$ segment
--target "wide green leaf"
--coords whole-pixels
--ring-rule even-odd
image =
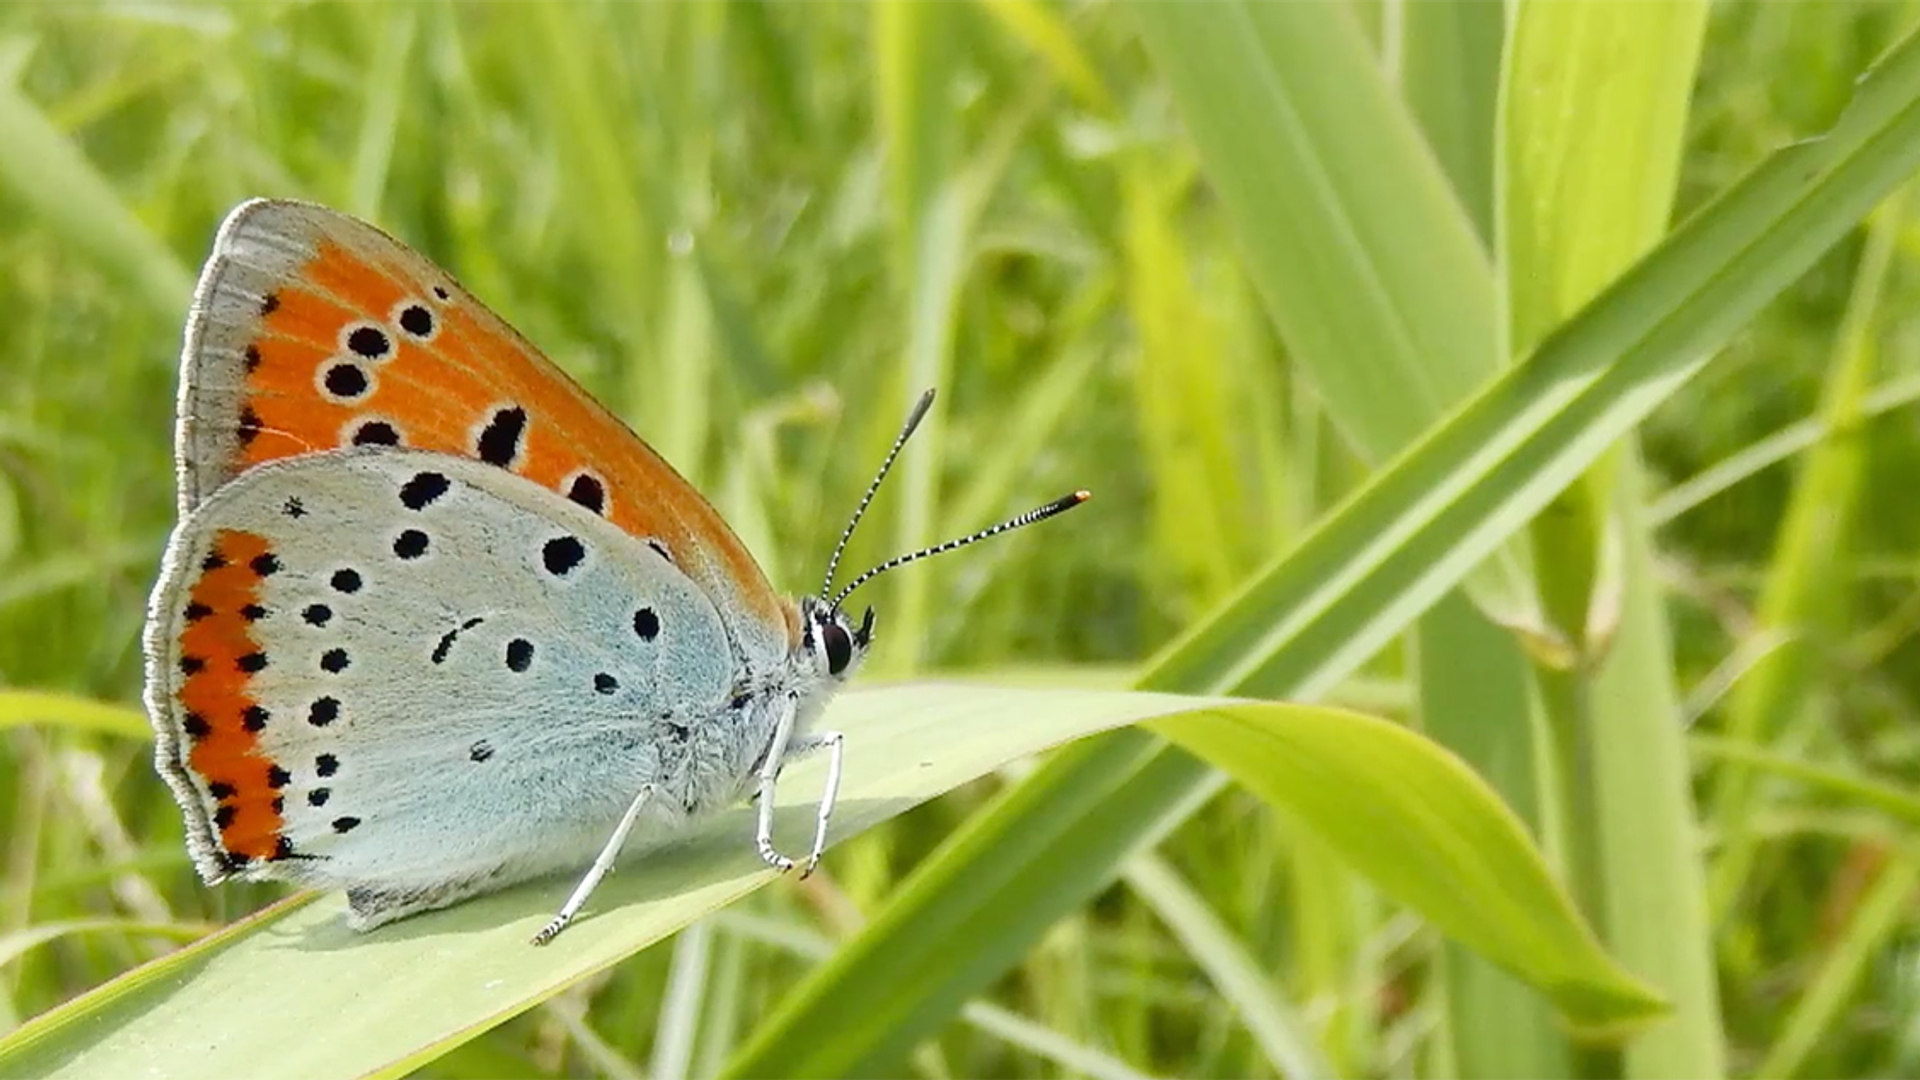
[[[1193,713],[1151,723],[1153,730],[1217,766],[1250,790],[1298,818],[1374,884],[1474,950],[1516,972],[1545,993],[1576,1027],[1624,1028],[1661,1010],[1660,1000],[1607,957],[1534,850],[1525,830],[1482,781],[1450,754],[1436,752],[1435,744],[1401,727],[1339,710],[1299,708],[1282,725],[1234,712]],[[1620,973],[1597,981],[1597,972]]]
[[[340,895],[280,907],[109,984],[0,1041],[0,1076],[214,1076],[256,1073],[264,1060],[281,1076],[397,1075],[776,878],[750,849],[750,811],[740,808],[656,844],[597,893],[589,916],[545,949],[527,944],[568,886],[549,880],[361,935],[344,928]],[[1417,908],[1546,986],[1572,1015],[1603,1024],[1632,1020],[1658,1001],[1598,951],[1513,819],[1484,785],[1436,745],[1391,724],[1335,710],[1154,695],[913,684],[853,692],[835,705],[831,721],[849,734],[847,773],[835,830],[841,840],[1018,758],[1089,733],[1152,718],[1172,725],[1211,755],[1260,763],[1282,748],[1292,766],[1322,778],[1321,786],[1256,789],[1315,819],[1361,815],[1374,826],[1364,835],[1321,819],[1358,863],[1394,867],[1388,884]],[[798,763],[783,781],[781,829],[790,836],[804,833],[823,762]],[[968,942],[948,938],[945,962],[964,963]],[[316,1030],[350,1031],[353,1038],[313,1039]]]

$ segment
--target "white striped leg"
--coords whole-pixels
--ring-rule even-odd
[[[772,838],[776,785],[792,735],[797,713],[796,702],[790,697],[777,723],[758,774],[756,847],[763,860],[783,874],[796,864],[776,850]]]
[[[796,760],[823,747],[829,751],[828,772],[817,814],[816,830],[810,854],[802,870],[801,877],[809,876],[816,868],[823,854],[828,834],[829,821],[836,805],[841,781],[844,744],[844,734],[838,731],[825,731],[811,734],[788,749],[788,760]]]
[[[590,895],[612,869],[643,808],[653,793],[653,785],[647,785],[637,794],[595,861],[556,915],[531,941],[536,946],[547,944],[571,923]]]

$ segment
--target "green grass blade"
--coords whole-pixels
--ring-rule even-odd
[[[1789,460],[1833,435],[1836,428],[1819,414],[1783,427],[1685,479],[1653,498],[1647,510],[1651,525],[1664,526],[1771,466]],[[1888,379],[1863,395],[1858,406],[1857,420],[1864,422],[1920,402],[1920,375],[1907,375]]]
[[[1490,247],[1493,234],[1494,159],[1493,136],[1506,18],[1505,6],[1473,0],[1425,0],[1404,5],[1404,41],[1399,81],[1402,95],[1483,244]]]
[[[949,40],[961,18],[972,13],[947,4],[876,5],[873,12],[877,57],[876,102],[887,144],[890,204],[896,244],[892,259],[897,295],[904,299],[906,343],[895,378],[882,381],[903,407],[930,387],[950,385],[957,299],[965,272],[975,193],[969,190],[968,174],[953,167],[959,149],[951,95],[957,53]],[[893,482],[899,509],[892,542],[896,552],[912,551],[936,541],[938,463],[944,455],[945,410],[934,409],[915,434],[916,453],[904,456]],[[887,671],[902,672],[919,668],[929,635],[934,576],[895,575],[885,583],[897,645],[882,661]],[[881,408],[881,424],[891,426],[894,409]]]
[[[1619,634],[1590,686],[1594,798],[1599,808],[1603,897],[1592,915],[1612,952],[1632,970],[1658,986],[1674,1002],[1674,1017],[1627,1045],[1624,1074],[1630,1077],[1719,1076],[1725,1073],[1724,1033],[1709,937],[1705,874],[1690,788],[1691,773],[1673,669],[1674,650],[1648,532],[1641,516],[1637,459],[1624,472],[1636,481],[1622,488],[1618,512],[1623,539],[1624,581]]]
[[[13,726],[40,724],[52,728],[93,731],[105,734],[145,740],[152,738],[152,728],[144,714],[135,709],[107,704],[71,695],[40,691],[0,690],[0,730]]]
[[[1820,418],[1831,434],[1801,461],[1792,497],[1778,528],[1752,635],[1782,635],[1782,644],[1759,659],[1730,692],[1724,729],[1729,738],[1763,745],[1825,725],[1818,711],[1811,708],[1820,690],[1821,654],[1834,647],[1846,621],[1851,595],[1847,572],[1834,553],[1849,549],[1861,517],[1870,443],[1861,422],[1862,403],[1879,370],[1881,349],[1867,338],[1902,233],[1907,229],[1911,187],[1887,201],[1872,221],[1823,391]],[[1761,883],[1750,881],[1757,847],[1743,828],[1756,800],[1751,775],[1736,764],[1717,776],[1712,817],[1727,838],[1713,868],[1712,899],[1716,916],[1738,901],[1743,892]]]
[[[1378,461],[1395,453],[1499,369],[1495,299],[1488,257],[1405,109],[1396,100],[1352,15],[1340,5],[1228,1],[1203,5],[1140,3],[1128,8],[1156,64],[1172,84],[1212,185],[1232,215],[1247,266],[1292,356],[1306,366],[1334,421],[1367,456]]]
[[[383,220],[382,203],[389,178],[400,119],[411,83],[409,77],[414,60],[413,46],[420,12],[411,5],[392,9],[379,29],[368,75],[368,90],[352,159],[344,209],[369,221]]]
[[[170,922],[158,923],[131,919],[99,918],[36,924],[28,929],[0,936],[0,969],[13,963],[29,950],[66,938],[90,934],[108,934],[124,936],[153,936],[189,941],[206,935],[209,928],[202,924]]]
[[[751,809],[740,808],[657,844],[601,888],[590,915],[545,949],[526,944],[569,885],[561,880],[515,889],[361,936],[344,928],[338,894],[248,924],[245,933],[225,933],[141,970],[0,1040],[0,1076],[233,1075],[272,1059],[283,1073],[320,1076],[398,1075],[776,878],[749,846]],[[1256,717],[1244,730],[1308,743],[1308,756],[1345,759],[1338,772],[1354,777],[1374,750],[1395,756],[1398,766],[1449,778],[1452,791],[1426,790],[1457,810],[1456,832],[1477,836],[1503,813],[1496,800],[1437,748],[1393,726],[1351,714],[1278,705],[1220,703],[1165,695],[1029,691],[923,684],[852,693],[835,706],[831,721],[849,735],[848,767],[837,822],[842,840],[1018,758],[1108,727],[1215,707]],[[782,830],[798,832],[810,821],[824,761],[797,764],[783,781]],[[1549,926],[1565,916],[1549,904],[1517,910],[1495,898],[1482,902],[1550,950],[1580,928]],[[1619,994],[1622,978],[1599,957],[1562,988],[1577,1001]],[[832,1040],[809,1040],[806,1047],[779,1046],[777,1072],[801,1076],[841,1046]],[[979,963],[967,938],[941,938],[924,943],[944,952],[930,977],[949,963]],[[350,1041],[301,1038],[328,1025],[355,1033]],[[876,1024],[886,1001],[846,1001]],[[1514,870],[1521,882],[1545,875],[1536,867]],[[1399,779],[1382,774],[1368,783],[1383,789]],[[1427,895],[1459,883],[1429,881]],[[1412,843],[1416,830],[1395,831]]]
[[[109,275],[125,283],[147,307],[170,318],[185,310],[194,280],[185,267],[135,215],[69,136],[53,125],[45,114],[8,80],[0,83],[0,182],[40,220]]]
[[[1554,837],[1557,823],[1544,803],[1544,781],[1537,771],[1544,751],[1538,743],[1544,719],[1536,716],[1537,699],[1528,659],[1512,634],[1492,624],[1459,593],[1446,596],[1419,620],[1415,647],[1421,729],[1467,761],[1536,836]],[[1442,970],[1447,1062],[1440,1076],[1562,1076],[1572,1069],[1568,1046],[1547,1002],[1521,981],[1458,944],[1449,941]]]
[[[1899,850],[1879,868],[1874,880],[1852,913],[1844,932],[1834,941],[1802,997],[1787,1018],[1780,1035],[1752,1075],[1760,1080],[1780,1080],[1802,1074],[1819,1041],[1836,1034],[1845,1002],[1883,957],[1899,947],[1895,943],[1909,919],[1914,893],[1920,882],[1920,851]]]
[[[1659,1001],[1607,959],[1578,920],[1515,821],[1473,774],[1429,742],[1397,726],[1331,710],[1292,707],[1285,722],[1215,723],[1195,712],[1155,729],[1231,769],[1259,795],[1292,812],[1348,860],[1437,924],[1524,972],[1576,1023],[1595,1028],[1629,1027],[1659,1009]],[[832,1076],[885,1074],[910,1050],[930,999],[958,1007],[947,995],[1007,962],[1008,929],[1029,921],[1054,884],[1051,876],[1023,872],[1035,864],[1066,868],[1082,881],[1114,873],[1091,820],[1080,808],[1091,801],[1115,802],[1114,812],[1152,813],[1154,786],[1184,783],[1187,773],[1167,768],[1152,740],[1108,740],[1072,749],[1048,765],[1056,774],[1064,760],[1079,773],[1075,786],[1024,784],[1010,791],[988,821],[1019,823],[1020,832],[970,828],[943,856],[977,870],[921,910],[894,905],[829,963],[828,969],[858,969],[871,983],[816,979],[756,1034],[726,1068],[729,1076]],[[1047,821],[1006,811],[1050,799]],[[916,934],[900,934],[887,921],[911,916]],[[1206,793],[1204,784],[1174,799],[1175,808]],[[796,1015],[816,1037],[793,1038]],[[1163,826],[1170,814],[1135,824],[1135,829]],[[1073,804],[1050,796],[1071,793]]]
[[[1287,559],[1271,567],[1156,665],[1150,685],[1220,693],[1243,684],[1279,696],[1310,697],[1377,650],[1704,363],[1712,350],[1805,268],[1877,200],[1920,164],[1920,46],[1909,38],[1859,84],[1854,103],[1825,139],[1782,150],[1720,199],[1531,357],[1381,474]],[[844,1048],[849,1061],[871,1054],[876,1069],[888,1067],[882,1049],[912,1045],[1029,949],[1050,924],[1097,892],[1131,851],[1152,842],[1210,792],[1206,768],[1129,730],[1071,748],[1032,774],[1016,792],[973,819],[904,881],[873,925],[849,950],[804,982],[759,1031],[760,1047],[860,1040],[862,1049]],[[904,971],[890,962],[895,950],[963,934],[983,959],[942,972]],[[883,1032],[835,1016],[830,1004],[845,995],[885,997],[897,1023]],[[1399,543],[1419,548],[1398,562],[1391,555]],[[1374,584],[1355,588],[1372,566]]]
[[[1886,815],[1912,829],[1920,830],[1920,796],[1910,786],[1865,775],[1849,768],[1819,764],[1719,736],[1695,735],[1688,742],[1694,753],[1706,759],[1737,764],[1753,772],[1793,780]]]
[[[1575,1028],[1619,1034],[1661,1012],[1661,1001],[1608,958],[1536,853],[1521,824],[1470,769],[1405,728],[1332,710],[1301,709],[1286,726],[1250,723],[1236,716],[1196,713],[1148,725],[1301,821],[1376,885],[1479,953],[1513,970],[1543,991]]]
[[[973,818],[909,876],[868,927],[789,995],[728,1063],[724,1076],[884,1073],[894,1070],[910,1048],[1027,952],[1048,927],[1114,878],[1128,849],[1163,836],[1221,787],[1205,766],[1145,732],[1130,730],[1068,747]],[[886,1010],[883,1024],[872,1014],[876,1001]],[[947,961],[944,967],[928,966],[936,953]],[[805,1046],[808,1059],[796,1060],[796,1049]],[[965,942],[965,950],[952,954],[953,942]],[[820,1038],[800,1038],[801,1031],[819,1032]]]
[[[1638,506],[1642,486],[1637,452],[1630,437],[1530,523],[1539,589],[1553,625],[1584,654],[1578,667],[1539,672],[1548,730],[1552,737],[1565,865],[1581,906],[1623,962],[1661,987],[1675,1002],[1676,1015],[1625,1048],[1627,1076],[1719,1076],[1724,1069],[1717,990],[1703,917],[1704,885],[1666,616]],[[1501,252],[1515,349],[1529,351],[1661,239],[1671,213],[1707,11],[1705,3],[1640,4],[1524,2],[1515,8],[1501,105]],[[1613,1071],[1614,1061],[1582,1062],[1585,1071]],[[1509,723],[1531,725],[1531,717],[1509,716]]]
[[[1143,1080],[1143,1075],[1115,1057],[1035,1023],[990,1002],[977,1000],[968,1002],[959,1013],[963,1023],[1096,1080]],[[715,921],[730,931],[820,963],[833,955],[834,943],[803,928],[775,923],[763,918],[740,914],[737,908],[715,915]],[[719,1071],[717,1067],[700,1075],[713,1075]]]
[[[1128,885],[1144,898],[1186,947],[1259,1046],[1276,1073],[1294,1080],[1338,1075],[1316,1045],[1311,1024],[1282,995],[1270,973],[1177,871],[1156,855],[1145,853],[1128,862],[1124,872]]]
[[[1250,504],[1241,469],[1237,426],[1222,421],[1236,413],[1239,386],[1218,322],[1206,301],[1174,224],[1176,204],[1186,195],[1186,184],[1171,180],[1165,163],[1144,157],[1126,169],[1121,187],[1124,210],[1123,250],[1127,268],[1127,298],[1140,338],[1133,388],[1138,429],[1152,493],[1150,543],[1165,555],[1153,561],[1149,582],[1165,595],[1185,598],[1190,607],[1200,609],[1230,592],[1254,554],[1251,543],[1261,537],[1245,525]]]
[[[1782,149],[1697,215],[1519,364],[1376,476],[1295,550],[1270,565],[1220,612],[1167,651],[1158,668],[1156,686],[1236,688],[1236,692],[1300,694],[1319,690],[1385,645],[1401,627],[1584,471],[1601,453],[1707,362],[1713,351],[1920,164],[1920,40],[1908,38],[1862,79],[1854,101],[1825,137]],[[1343,599],[1364,589],[1364,602]]]
[[[1405,107],[1396,100],[1351,13],[1343,5],[1231,2],[1200,5],[1139,3],[1129,9],[1159,67],[1171,82],[1212,184],[1239,234],[1244,261],[1293,360],[1303,369],[1334,422],[1368,461],[1380,462],[1397,453],[1502,367],[1494,281],[1486,251]],[[1502,622],[1544,634],[1520,548],[1505,550],[1475,578],[1476,594]]]

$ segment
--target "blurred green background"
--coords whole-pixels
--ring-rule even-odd
[[[0,21],[0,686],[135,703],[144,602],[173,513],[170,434],[179,332],[193,275],[225,210],[253,194],[308,197],[367,218],[437,258],[707,491],[784,589],[806,592],[913,394],[937,384],[943,396],[847,560],[856,567],[1082,486],[1097,500],[1070,518],[887,578],[872,591],[887,628],[875,675],[965,670],[1000,680],[1112,685],[1231,595],[1386,456],[1300,367],[1245,257],[1252,239],[1216,191],[1138,6],[986,0],[882,7],[832,3],[6,4]],[[1613,478],[1653,541],[1627,573],[1658,586],[1673,731],[1690,730],[1712,969],[1692,1062],[1738,1075],[1920,1075],[1920,854],[1912,824],[1840,785],[1729,779],[1727,737],[1813,769],[1839,765],[1899,792],[1920,774],[1920,679],[1916,673],[1919,430],[1912,421],[1920,234],[1910,201],[1895,195],[1652,415]],[[1170,921],[1158,873],[1177,874],[1265,975],[1321,1067],[1348,1076],[1479,1075],[1439,940],[1249,796],[1229,789],[1160,843],[1158,860],[1066,917],[983,995],[1001,1019],[947,1025],[903,1066],[923,1075],[1274,1075],[1285,1068]],[[231,919],[276,895],[264,888],[198,886],[147,744],[58,711],[0,717],[0,1032],[167,949],[164,936],[116,931],[35,936],[35,929],[108,914],[157,924]],[[1683,48],[1671,217],[1682,220],[1772,151],[1831,125],[1869,62],[1915,22],[1911,4],[1673,4]],[[994,781],[936,802],[832,854],[824,880],[759,892],[712,928],[705,1009],[683,1068],[709,1075],[812,965],[779,931],[848,937],[912,867],[999,788]],[[1498,3],[1353,3],[1340,12],[1422,132],[1483,252],[1499,247],[1492,149],[1505,10]],[[428,1065],[434,1076],[612,1075],[649,1060],[672,952],[660,947]],[[1434,703],[1413,655],[1390,649],[1331,698],[1413,723]],[[1562,1048],[1542,1058],[1591,1075],[1657,1069]],[[1250,144],[1294,118],[1239,116]],[[1551,717],[1557,690],[1550,671],[1531,684]],[[1512,326],[1515,352],[1540,337]]]

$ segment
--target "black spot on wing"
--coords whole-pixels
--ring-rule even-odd
[[[570,500],[599,514],[604,513],[605,495],[604,487],[598,479],[586,473],[582,473],[575,476],[567,487],[566,495]]]
[[[514,638],[507,643],[505,658],[506,665],[513,672],[522,673],[528,670],[533,660],[534,648],[533,643],[523,638]]]
[[[444,475],[430,470],[414,474],[400,489],[400,499],[406,508],[417,511],[422,510],[445,494],[450,489],[450,480]]]
[[[476,439],[474,452],[483,462],[505,468],[511,468],[519,458],[527,419],[525,410],[515,405],[496,410]]]
[[[406,333],[416,338],[424,339],[432,336],[435,328],[435,320],[431,311],[423,305],[410,304],[401,310],[397,321],[401,329]]]
[[[579,566],[585,560],[586,552],[581,541],[575,537],[568,535],[549,539],[542,547],[542,561],[547,572],[556,576],[564,576]]]
[[[633,630],[644,641],[652,642],[660,633],[660,622],[656,613],[650,608],[639,608],[633,616]]]
[[[427,553],[430,541],[427,533],[417,529],[406,529],[399,534],[393,542],[392,549],[397,557],[404,560],[418,559]]]
[[[346,341],[347,347],[352,353],[369,360],[382,360],[392,353],[392,342],[384,330],[371,324],[358,325],[348,333]]]
[[[350,438],[352,444],[358,446],[378,445],[383,446],[398,446],[401,441],[400,432],[390,423],[383,420],[368,420],[357,427]]]
[[[360,399],[372,390],[372,381],[364,369],[354,363],[340,362],[329,366],[322,376],[322,384],[328,393],[337,398],[350,401]]]

